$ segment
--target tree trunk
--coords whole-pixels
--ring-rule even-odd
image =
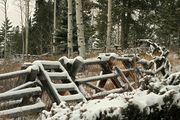
[[[56,31],[56,11],[57,7],[56,9],[57,4],[56,6],[56,0],[54,0],[54,21],[53,25],[54,35]],[[53,36],[52,49],[52,53],[55,54],[56,53],[56,49],[55,42],[56,44],[55,36]]]
[[[8,54],[7,53],[7,0],[3,0],[4,9],[4,13],[5,17],[4,15],[5,19],[5,29],[4,40],[5,40],[4,43],[5,41],[4,48],[4,58],[6,59]]]
[[[124,49],[128,48],[128,38],[129,26],[130,12],[125,11],[122,13],[121,20],[121,45],[122,49]],[[128,7],[129,10],[130,8],[130,3],[131,1],[130,0],[126,1],[127,0],[123,0],[123,5],[127,7]]]
[[[23,7],[22,0],[19,0],[20,3],[19,6],[21,14],[21,26],[22,40],[22,50],[23,58],[24,60],[25,47],[24,35],[23,22]]]
[[[29,35],[29,0],[26,0],[25,3],[25,8],[26,6],[25,11],[25,21],[26,35],[26,39],[25,37],[26,43],[26,47],[25,52],[27,57],[28,53],[28,49]]]
[[[71,58],[73,55],[73,39],[72,41],[73,35],[73,30],[72,21],[73,23],[72,18],[72,0],[68,0],[68,43],[67,41],[68,45],[68,58]]]
[[[124,49],[126,45],[124,44],[126,44],[126,40],[127,40],[125,36],[125,20],[126,22],[125,17],[125,12],[123,12],[121,18],[121,48]]]
[[[120,42],[120,36],[121,36],[120,32],[121,26],[119,21],[118,26],[118,34],[117,43],[119,46]]]
[[[107,15],[108,19],[107,30],[107,34],[106,47],[106,52],[110,51],[111,41],[110,43],[111,38],[111,34],[112,22],[112,15],[111,17],[112,9],[112,0],[108,0],[108,17]]]
[[[82,4],[81,0],[75,0],[76,2],[76,15],[77,29],[78,44],[79,55],[84,58],[85,58],[85,44],[84,31],[84,27],[82,13]]]
[[[179,24],[178,31],[178,44],[180,48],[180,26]]]

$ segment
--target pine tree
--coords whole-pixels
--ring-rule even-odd
[[[5,27],[7,23],[7,26],[7,38],[9,38],[12,31],[12,26],[13,28],[12,23],[7,17],[7,21],[6,19],[7,22],[6,24],[5,21],[3,22],[0,30],[0,34],[3,38],[4,40],[5,34]],[[1,40],[1,42],[2,42],[2,41]]]
[[[106,28],[107,24],[107,4],[108,6],[107,0],[97,0],[97,3],[95,3],[94,2],[93,7],[99,9],[98,11],[98,15],[96,16],[95,17],[95,21],[98,23],[94,25],[95,27],[95,31],[96,29],[97,33],[95,37],[96,37],[100,40],[100,44],[101,43],[99,47],[104,47],[106,44],[106,40],[105,42],[106,38],[107,26]]]
[[[21,54],[22,52],[23,47],[21,37],[22,33],[21,35],[20,27],[18,26],[17,26],[13,28],[13,31],[11,43],[12,54]]]
[[[62,54],[63,53],[67,52],[68,48],[67,50],[67,39],[68,29],[67,31],[68,27],[68,7],[67,7],[68,5],[67,0],[60,0],[62,1],[57,1],[57,29],[56,33],[57,31],[56,45],[58,50],[57,51]]]
[[[50,52],[51,50],[51,45],[53,29],[53,4],[51,0],[50,0],[46,2],[46,0],[36,0],[36,3],[34,16],[32,22],[32,27],[30,31],[30,36],[33,36],[29,42],[30,46],[31,46],[30,51],[31,49],[30,53],[35,54],[42,54],[44,52]]]
[[[11,42],[12,30],[12,26],[13,28],[12,24],[8,18],[7,17],[6,21],[4,21],[1,27],[0,31],[1,41],[2,39],[1,43],[2,42],[4,46],[4,53],[5,51],[4,56],[5,58],[9,56],[10,54],[10,46]],[[6,38],[6,42],[5,40]]]

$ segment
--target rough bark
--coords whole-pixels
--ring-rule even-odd
[[[68,58],[71,58],[73,55],[73,38],[72,40],[73,36],[73,32],[72,19],[72,0],[68,0]]]
[[[82,13],[82,4],[81,0],[75,0],[76,2],[76,15],[77,29],[78,44],[79,55],[84,58],[85,58],[85,42],[84,31],[84,27]]]
[[[111,17],[112,9],[112,0],[108,0],[108,16],[107,14],[108,19],[107,30],[107,34],[106,47],[106,52],[110,51],[111,41],[110,43],[111,38],[111,34],[112,22],[112,15]]]

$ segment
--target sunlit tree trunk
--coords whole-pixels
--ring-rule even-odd
[[[79,55],[83,57],[84,59],[85,57],[85,42],[84,31],[84,27],[82,13],[82,4],[81,0],[75,0],[76,2],[76,15],[77,29],[78,44]]]
[[[73,36],[73,32],[72,19],[72,0],[68,0],[68,43],[67,41],[68,45],[68,56],[70,59],[73,55],[73,38],[72,40]]]
[[[29,0],[25,0],[25,31],[26,29],[25,33],[26,31],[25,38],[26,44],[25,49],[26,57],[28,54],[28,49],[29,35]]]
[[[106,47],[106,51],[107,53],[110,49],[111,43],[110,41],[111,39],[111,35],[112,21],[112,15],[111,17],[112,9],[112,0],[108,0],[108,16],[107,14],[108,19],[107,30],[107,34]]]

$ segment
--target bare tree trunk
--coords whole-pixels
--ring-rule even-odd
[[[53,25],[54,35],[56,31],[56,2],[57,4],[56,0],[54,0],[54,23]],[[55,36],[53,36],[52,49],[52,53],[55,54],[56,53],[56,49],[55,44],[56,43]]]
[[[7,50],[7,0],[4,0],[4,5],[5,19],[5,36],[4,37],[5,41],[5,45],[4,56],[6,60],[7,57],[7,53],[8,55]]]
[[[25,47],[24,35],[23,22],[23,0],[19,0],[19,5],[18,6],[20,10],[21,18],[21,29],[22,37],[21,35],[22,43],[22,51],[23,57],[24,59]]]
[[[73,55],[73,39],[72,41],[73,36],[73,32],[72,19],[72,0],[68,0],[68,56],[70,59]]]
[[[22,0],[20,0],[20,4],[21,16],[21,25],[22,39],[22,45],[23,43],[22,50],[23,57],[24,59],[25,47],[24,34],[23,21],[23,5],[22,7],[23,3],[22,5]]]
[[[178,44],[180,48],[180,25],[178,28]]]
[[[84,27],[82,13],[82,4],[81,0],[75,0],[76,2],[76,17],[77,27],[77,31],[78,43],[79,55],[84,58],[85,58],[85,44],[84,31]]]
[[[121,26],[120,28],[120,22],[119,20],[118,27],[118,35],[117,44],[120,45],[120,36],[121,38],[120,30]]]
[[[111,17],[112,9],[112,0],[108,0],[108,16],[107,14],[108,19],[107,30],[107,34],[106,47],[106,52],[110,51],[111,41],[110,43],[111,38],[111,34],[112,22],[112,15]]]
[[[125,46],[126,42],[126,38],[125,35],[126,37],[125,32],[125,20],[126,22],[125,17],[125,12],[123,12],[121,18],[122,22],[121,20],[121,45],[122,49],[124,49],[126,45]]]
[[[3,10],[4,14],[5,25],[4,32],[4,58],[6,59],[8,54],[7,53],[7,0],[2,0],[1,2],[0,0],[0,4],[2,4],[4,11]]]
[[[26,39],[25,37],[26,43],[26,47],[25,52],[26,50],[26,56],[28,56],[28,44],[29,38],[28,40],[29,36],[29,0],[26,0],[25,3],[25,8],[26,6],[25,13],[25,21],[26,35]]]

